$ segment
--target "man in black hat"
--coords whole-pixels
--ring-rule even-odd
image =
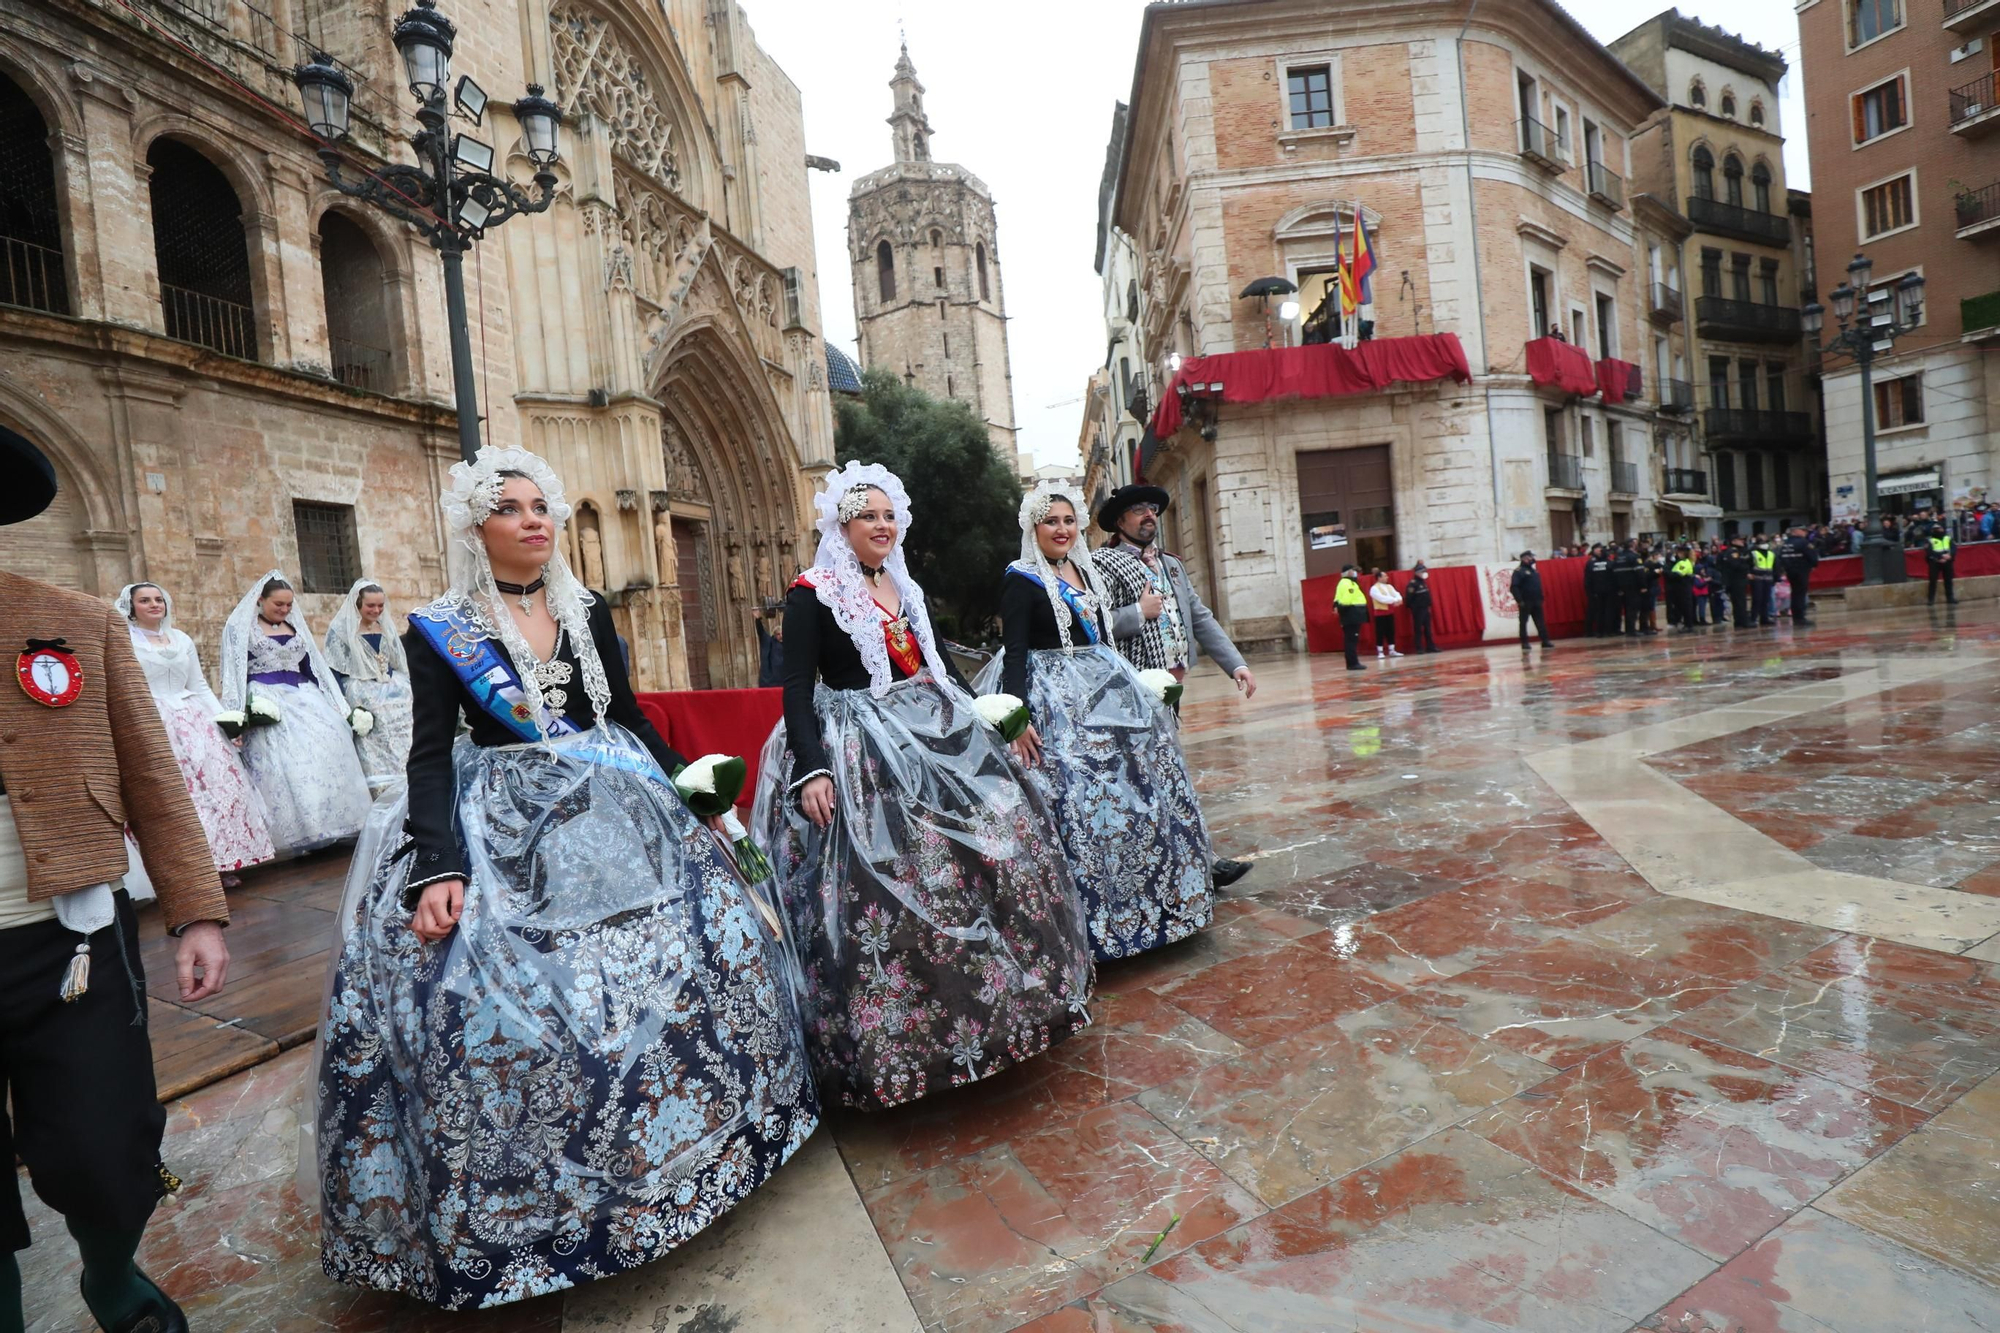
[[[1525,652],[1531,651],[1528,628],[1531,619],[1540,637],[1541,646],[1546,650],[1555,646],[1546,626],[1542,578],[1536,566],[1536,559],[1532,549],[1521,553],[1517,568],[1510,577],[1510,592],[1517,606],[1521,649]]]
[[[1108,584],[1111,631],[1118,650],[1139,669],[1166,669],[1182,680],[1204,651],[1235,681],[1246,700],[1255,695],[1255,677],[1217,620],[1195,592],[1180,560],[1158,548],[1159,517],[1169,502],[1167,491],[1155,486],[1133,485],[1117,489],[1098,507],[1097,526],[1111,534],[1111,542],[1094,553],[1095,565]],[[1214,876],[1217,887],[1228,886],[1249,871],[1248,863],[1225,859],[1215,862]]]
[[[1619,633],[1619,600],[1611,557],[1601,542],[1590,546],[1584,573],[1584,584],[1587,602],[1587,632],[1592,638]]]
[[[176,961],[181,1001],[196,1003],[221,991],[229,959],[222,929],[229,916],[212,856],[121,616],[91,597],[0,570],[0,645],[16,653],[16,689],[0,692],[0,1080],[10,1093],[8,1113],[0,1116],[0,1160],[24,1162],[37,1195],[64,1218],[82,1256],[82,1296],[96,1322],[110,1333],[186,1333],[183,1311],[133,1263],[146,1222],[163,1195],[179,1186],[159,1158],[166,1118],[158,1103],[146,1022],[145,978],[136,957],[137,917],[121,883],[128,866],[124,829],[129,823],[155,887],[163,924],[180,939]],[[57,482],[47,459],[23,437],[0,427],[0,525],[26,521],[53,502]],[[17,1254],[32,1243],[17,1187],[0,1191],[0,1329],[24,1326]]]
[[[1428,581],[1428,571],[1425,562],[1419,561],[1413,567],[1411,576],[1403,590],[1406,605],[1411,615],[1413,624],[1413,653],[1438,653],[1433,628],[1433,594]]]

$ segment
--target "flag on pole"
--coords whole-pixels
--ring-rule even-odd
[[[1358,202],[1354,205],[1355,229],[1355,238],[1350,266],[1354,296],[1354,305],[1361,306],[1372,304],[1372,273],[1377,265],[1362,218],[1361,206]]]
[[[1352,312],[1348,286],[1348,262],[1346,258],[1341,227],[1336,213],[1334,217],[1334,293],[1337,297],[1337,308],[1343,320]]]

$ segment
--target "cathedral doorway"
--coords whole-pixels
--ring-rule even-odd
[[[713,687],[709,666],[709,648],[714,622],[704,597],[701,524],[676,516],[671,522],[676,561],[682,623],[690,689],[708,689]]]

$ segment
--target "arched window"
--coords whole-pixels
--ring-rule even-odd
[[[1762,127],[1765,123],[1765,109],[1761,100],[1753,99],[1749,109],[1749,120],[1751,125]]]
[[[1753,167],[1751,175],[1754,205],[1757,211],[1767,213],[1772,212],[1771,197],[1772,173],[1764,163],[1760,162]]]
[[[54,169],[50,153],[48,127],[33,101],[14,83],[0,75],[0,303],[65,314],[69,311]]]
[[[1693,151],[1691,159],[1694,192],[1696,199],[1713,200],[1715,196],[1714,183],[1714,160],[1707,147],[1697,146]]]
[[[1743,206],[1743,192],[1742,188],[1743,168],[1741,161],[1733,153],[1725,158],[1723,169],[1725,203],[1739,207]]]
[[[976,243],[976,264],[979,298],[982,302],[991,300],[988,272],[987,255],[983,242]]]
[[[394,390],[390,303],[383,262],[371,238],[353,221],[339,212],[327,212],[319,224],[319,252],[333,377],[352,387],[386,393]]]
[[[878,274],[879,300],[885,303],[896,300],[896,283],[892,247],[886,239],[878,244],[876,255]]]
[[[1726,118],[1734,118],[1736,114],[1736,102],[1733,94],[1726,92],[1721,97],[1719,108],[1720,114]]]
[[[165,138],[155,141],[148,153],[156,261],[167,337],[205,346],[228,355],[254,360],[258,354],[250,270],[240,201],[227,178],[206,156],[185,143]]]
[[[930,241],[934,250],[941,251],[943,246],[943,235],[941,230],[934,228],[930,233]]]
[[[1696,79],[1690,84],[1689,95],[1689,103],[1695,107],[1706,107],[1706,94],[1704,85],[1700,79]]]

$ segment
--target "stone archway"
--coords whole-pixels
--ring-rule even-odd
[[[49,458],[57,473],[58,493],[52,507],[32,520],[0,529],[0,569],[108,598],[131,576],[131,552],[115,494],[100,474],[98,461],[79,436],[16,381],[0,374],[0,423],[24,436]]]
[[[663,584],[669,576],[666,561],[673,557],[692,684],[724,688],[756,685],[759,652],[753,612],[779,599],[795,571],[799,521],[799,476],[789,430],[768,389],[761,364],[719,317],[702,316],[689,320],[662,356],[654,397],[663,405],[662,449],[668,487],[667,506],[672,549],[660,552]]]

